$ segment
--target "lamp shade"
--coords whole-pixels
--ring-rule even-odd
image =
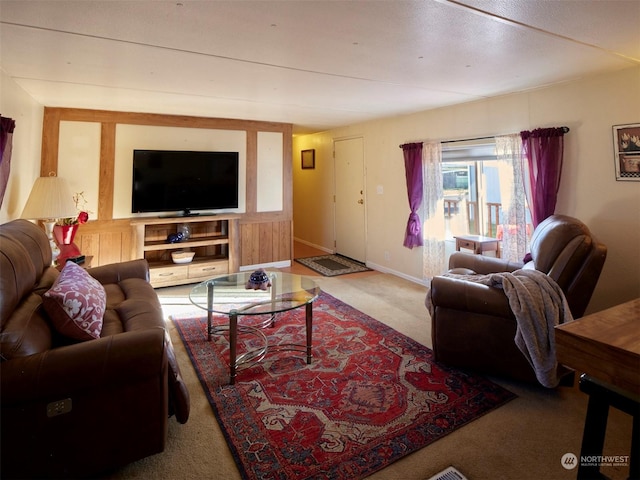
[[[30,194],[22,213],[21,217],[27,219],[55,219],[76,216],[78,212],[71,193],[66,181],[62,178],[54,176],[38,177],[33,186]]]

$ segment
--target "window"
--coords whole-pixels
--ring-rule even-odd
[[[442,147],[442,159],[444,210],[447,239],[451,239],[454,235],[470,234],[497,237],[501,211],[500,184],[499,172],[496,157],[495,142],[491,139],[479,141],[446,142]]]

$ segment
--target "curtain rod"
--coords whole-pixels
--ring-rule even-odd
[[[479,137],[463,139],[454,140],[442,141],[440,143],[444,144],[461,142],[470,141],[487,140],[491,139],[495,139],[496,136],[486,136],[484,137]],[[566,126],[563,126],[559,128],[561,128],[564,134],[568,133],[570,130],[570,128]],[[399,149],[403,147],[403,145],[399,145]],[[407,143],[411,143],[413,142],[409,142]]]

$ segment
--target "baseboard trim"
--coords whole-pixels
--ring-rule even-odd
[[[383,273],[387,273],[424,286],[428,286],[428,281],[423,279],[419,279],[419,278],[407,275],[403,273],[375,263],[371,262],[366,262],[366,266],[372,269]]]
[[[322,251],[330,254],[334,254],[336,252],[332,249],[330,249],[307,241],[296,237],[294,237],[294,241]]]
[[[426,286],[430,285],[429,284],[428,280],[417,278],[392,269],[372,262],[366,261],[365,264],[368,268],[384,273],[391,274],[420,285]],[[329,254],[334,254],[335,251],[319,245],[314,244],[305,240],[299,239],[301,238],[294,237],[294,241],[311,247],[325,252]]]
[[[250,265],[240,266],[238,271],[249,271],[254,270],[260,268],[285,268],[291,266],[291,260],[287,260],[285,261],[273,262],[269,263]]]

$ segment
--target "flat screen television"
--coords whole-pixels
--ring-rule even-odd
[[[238,152],[171,151],[165,150],[133,150],[132,213],[163,212],[179,212],[183,215],[190,215],[195,210],[207,211],[234,208],[238,208],[239,162]]]

